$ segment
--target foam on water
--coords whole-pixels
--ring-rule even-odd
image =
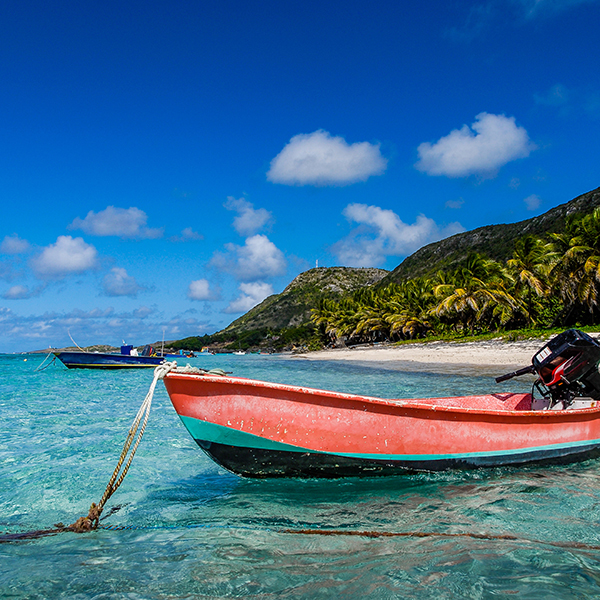
[[[485,598],[511,596],[522,598],[587,598],[600,596],[600,552],[590,547],[600,545],[600,461],[550,468],[502,469],[417,475],[385,479],[318,481],[294,480],[260,481],[242,480],[220,469],[200,452],[179,421],[162,386],[158,385],[148,428],[125,481],[105,509],[104,528],[88,535],[67,533],[19,543],[0,544],[0,598],[382,598]],[[0,531],[15,532],[47,528],[59,521],[70,523],[87,512],[91,501],[99,501],[120,453],[129,426],[148,389],[152,370],[115,372],[67,370],[55,364],[40,373],[35,370],[44,357],[0,356]],[[384,397],[421,397],[476,393],[498,389],[492,378],[389,371],[344,363],[314,362],[275,356],[204,356],[189,362],[207,368],[220,367],[240,376]],[[328,536],[292,534],[288,530],[316,529],[337,531],[441,533],[447,536],[405,537]],[[501,390],[523,391],[527,385],[512,381]],[[466,534],[514,537],[479,538],[460,535]]]

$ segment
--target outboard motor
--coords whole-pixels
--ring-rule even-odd
[[[576,329],[569,329],[553,339],[536,353],[532,359],[532,365],[515,372],[496,378],[496,382],[504,381],[513,377],[529,373],[537,373],[538,378],[533,385],[547,401],[546,408],[566,408],[579,398],[584,398],[596,400],[600,399],[600,373],[597,368],[600,361],[600,344],[587,334]]]

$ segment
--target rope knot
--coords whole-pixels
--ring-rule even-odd
[[[102,509],[102,508],[94,503],[92,503],[89,511],[87,517],[81,517],[76,520],[77,521],[66,528],[76,533],[83,533],[91,531],[97,528]]]
[[[173,361],[171,362],[165,362],[156,367],[154,371],[154,375],[155,379],[163,379],[169,372],[177,367],[177,361]]]

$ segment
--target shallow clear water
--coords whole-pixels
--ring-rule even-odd
[[[600,551],[591,546],[600,546],[600,460],[551,468],[497,469],[379,479],[245,481],[220,469],[197,448],[172,408],[163,386],[159,383],[146,433],[124,483],[106,505],[102,529],[89,534],[65,533],[33,540],[0,544],[0,598],[130,598],[134,599],[215,598],[376,598],[600,598]],[[35,370],[45,357],[0,356],[0,532],[10,533],[49,528],[56,522],[70,523],[87,514],[90,503],[99,501],[118,459],[127,431],[151,383],[152,370],[113,372],[67,370],[55,364],[41,372]],[[241,376],[385,397],[418,397],[476,393],[498,388],[491,377],[463,377],[380,370],[342,363],[313,362],[281,356],[204,356],[188,362],[207,368],[219,367]],[[445,535],[380,537],[291,533],[302,529],[400,533],[436,533]],[[501,390],[523,391],[526,384],[517,382],[502,385]],[[499,537],[477,538],[478,533]]]

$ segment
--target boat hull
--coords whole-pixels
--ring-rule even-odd
[[[384,400],[228,377],[189,375],[171,372],[165,379],[165,385],[176,411],[196,443],[216,462],[230,471],[246,477],[320,477],[377,476],[419,471],[429,471],[577,461],[600,455],[600,407],[562,411],[532,411],[530,394],[511,394],[412,400]]]
[[[75,352],[64,352],[54,352],[55,356],[69,369],[77,368],[84,369],[110,369],[153,368],[164,362],[164,357],[142,356],[135,356],[119,354],[107,353]]]

